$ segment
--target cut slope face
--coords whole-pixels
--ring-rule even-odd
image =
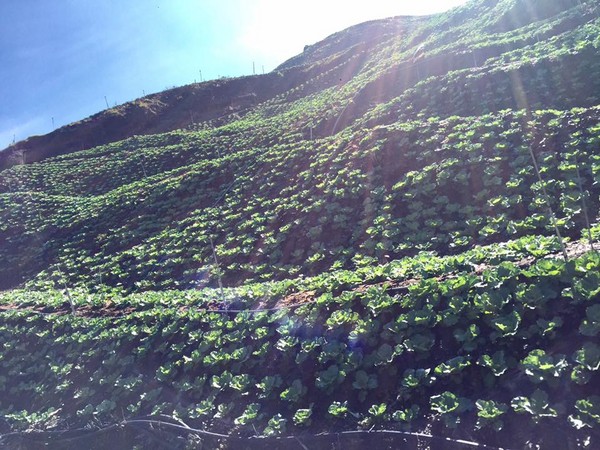
[[[588,241],[600,237],[600,7],[596,1],[476,0],[445,14],[415,19],[400,17],[352,27],[310,47],[272,74],[206,83],[175,89],[108,111],[50,135],[30,139],[9,150],[0,177],[0,289],[11,289],[0,296],[0,341],[6,350],[0,361],[12,378],[0,375],[0,407],[10,429],[114,423],[161,413],[197,427],[235,435],[231,447],[263,445],[264,441],[234,440],[260,435],[380,428],[414,432],[433,429],[435,434],[517,449],[530,444],[562,448],[595,441],[600,407],[598,387],[599,261]],[[28,436],[8,435],[20,446]],[[140,439],[135,428],[122,439]]]

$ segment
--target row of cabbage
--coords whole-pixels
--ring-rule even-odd
[[[593,223],[598,211],[598,178],[600,174],[598,108],[565,111],[505,112],[478,117],[453,117],[443,120],[415,121],[340,135],[333,139],[276,145],[228,154],[171,171],[171,177],[151,176],[93,198],[50,197],[43,194],[24,192],[2,196],[2,253],[14,263],[3,267],[5,273],[23,266],[39,281],[117,285],[133,290],[195,287],[223,279],[227,284],[249,279],[291,278],[299,274],[319,274],[323,269],[355,268],[355,259],[372,258],[382,262],[422,250],[456,252],[478,245],[531,234],[554,234],[554,222],[563,236],[577,237]],[[535,173],[534,165],[539,166],[541,181]]]
[[[1,303],[18,309],[1,313],[2,368],[0,410],[15,430],[114,423],[124,418],[164,414],[182,419],[188,424],[228,433],[278,435],[310,426],[314,429],[384,426],[410,430],[420,429],[433,419],[450,427],[462,426],[500,431],[528,427],[532,436],[537,425],[569,424],[583,434],[600,423],[600,398],[594,390],[600,366],[600,350],[596,337],[600,331],[600,260],[594,251],[567,262],[554,258],[510,262],[508,248],[495,246],[479,252],[497,264],[473,264],[483,259],[472,252],[461,257],[407,259],[388,267],[374,267],[291,283],[285,282],[227,291],[226,298],[236,297],[243,311],[211,312],[220,296],[219,290],[154,292],[122,298],[113,293],[3,292]],[[314,288],[309,303],[265,311],[246,311],[267,295],[274,299],[302,286]],[[536,248],[529,238],[511,247],[514,258]],[[65,311],[68,301],[75,302],[75,315]],[[379,283],[361,284],[368,276]]]

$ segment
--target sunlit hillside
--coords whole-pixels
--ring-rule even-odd
[[[471,448],[479,444],[497,448],[593,448],[600,445],[600,345],[600,242],[600,5],[594,0],[472,0],[462,7],[429,17],[399,17],[356,25],[307,48],[269,74],[217,80],[176,88],[115,107],[44,136],[33,137],[0,151],[0,443],[8,448],[235,448]]]

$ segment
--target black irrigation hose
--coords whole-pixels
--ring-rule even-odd
[[[292,440],[299,442],[301,446],[306,447],[299,438],[306,439],[334,438],[371,435],[381,437],[388,436],[401,436],[441,441],[478,448],[497,450],[510,450],[503,447],[497,447],[471,441],[441,436],[436,436],[425,433],[394,430],[358,430],[335,432],[328,432],[298,436],[294,435],[279,437],[270,437],[252,436],[246,437],[223,434],[201,429],[192,428],[186,425],[148,418],[141,418],[127,420],[94,430],[80,429],[69,431],[42,431],[14,432],[0,435],[0,445],[6,442],[6,438],[20,438],[38,442],[46,442],[50,439],[54,442],[66,443],[88,438],[106,433],[129,426],[142,425],[147,425],[168,428],[187,434],[191,434],[236,442],[286,442]],[[75,434],[74,436],[62,437],[66,434]]]
[[[198,308],[188,308],[191,310],[193,309],[197,311],[216,313],[234,313],[239,314],[241,313],[256,314],[264,312],[273,312],[298,308],[302,306],[310,305],[315,303],[319,300],[312,300],[312,301],[300,303],[292,305],[260,309],[220,309]],[[64,311],[60,311],[42,312],[27,308],[14,308],[10,309],[4,309],[0,310],[0,314],[4,313],[21,312],[25,312],[42,316],[51,316],[59,314],[65,315],[70,314]],[[85,315],[78,315],[76,312],[74,316],[85,317]]]

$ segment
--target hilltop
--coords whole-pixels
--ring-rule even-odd
[[[43,136],[32,137],[0,152],[0,337],[1,344],[0,401],[0,445],[34,447],[43,441],[65,446],[101,446],[108,430],[122,448],[157,445],[141,427],[160,422],[163,429],[149,434],[173,447],[220,443],[238,449],[268,444],[288,449],[293,435],[310,448],[331,448],[333,438],[315,434],[344,432],[344,449],[372,445],[395,449],[404,438],[410,447],[463,448],[468,442],[507,447],[575,448],[596,443],[600,418],[599,371],[600,227],[600,6],[593,0],[474,0],[447,13],[425,17],[398,17],[356,25],[309,46],[268,74],[203,82],[158,93],[112,108]],[[387,431],[379,434],[350,434],[357,430]]]
[[[156,134],[179,129],[194,128],[196,124],[208,122],[212,128],[238,118],[260,104],[283,94],[290,100],[289,94],[311,80],[319,79],[319,83],[309,89],[302,89],[302,96],[345,83],[359,72],[360,64],[356,61],[353,67],[348,68],[348,59],[356,60],[360,53],[364,57],[367,52],[398,34],[404,32],[423,20],[418,17],[398,17],[360,24],[333,35],[305,49],[303,53],[290,59],[268,74],[214,80],[175,88],[154,94],[108,109],[83,120],[60,128],[44,136],[34,136],[0,151],[0,168],[7,168],[16,164],[36,162],[46,158],[83,150],[138,135]]]

